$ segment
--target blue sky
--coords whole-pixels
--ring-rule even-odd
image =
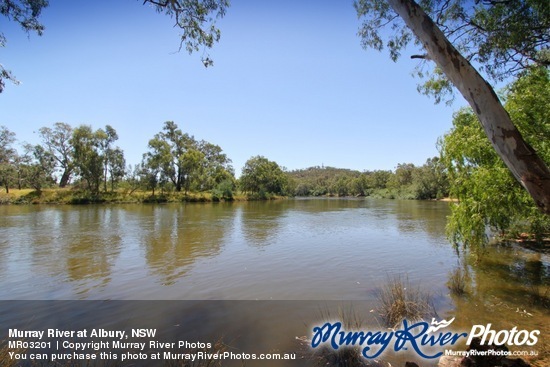
[[[452,114],[464,102],[458,98],[453,106],[434,105],[433,100],[419,94],[416,89],[418,80],[411,76],[416,63],[406,55],[394,64],[385,53],[362,50],[357,33],[360,24],[350,1],[234,1],[223,20],[218,23],[222,33],[221,41],[209,52],[215,66],[205,69],[200,60],[201,53],[189,55],[184,51],[178,53],[179,33],[171,19],[134,0],[96,1],[52,0],[40,18],[47,29],[42,37],[25,34],[17,24],[2,19],[2,29],[8,40],[7,47],[0,50],[0,62],[22,82],[18,87],[8,83],[0,98],[0,123],[15,133],[19,142],[39,143],[38,128],[60,121],[75,126],[88,123],[96,129],[111,124],[119,134],[117,145],[124,149],[128,163],[136,164],[147,149],[147,143],[167,120],[175,121],[183,131],[220,146],[231,159],[238,175],[246,160],[255,155],[262,155],[291,170],[321,165],[361,170],[392,169],[399,163],[423,164],[427,158],[437,155],[436,140],[451,128]]]

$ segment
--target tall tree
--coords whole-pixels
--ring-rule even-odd
[[[59,187],[63,188],[69,183],[74,167],[72,153],[72,148],[70,144],[70,140],[73,133],[72,128],[69,124],[58,122],[54,124],[53,129],[48,127],[43,127],[39,129],[39,133],[47,149],[53,156],[62,172],[62,175],[59,182]]]
[[[444,75],[447,79],[433,79],[428,87],[437,92],[444,90],[450,81],[468,102],[477,116],[494,149],[515,177],[528,192],[542,212],[550,214],[550,171],[538,154],[523,138],[490,85],[471,64],[470,60],[484,62],[489,75],[500,77],[511,75],[531,64],[548,65],[550,4],[547,0],[517,1],[486,0],[473,3],[456,0],[422,1],[432,18],[414,0],[358,0],[355,4],[359,16],[363,17],[364,22],[360,32],[365,46],[381,50],[385,45],[379,32],[382,26],[390,24],[395,33],[387,42],[391,58],[396,60],[404,48],[415,36],[416,42],[422,46],[427,54],[420,57],[434,61],[439,69],[439,75]],[[457,48],[450,42],[449,38],[455,41]]]
[[[104,157],[99,150],[100,142],[100,138],[103,134],[93,131],[90,125],[83,125],[74,129],[70,143],[74,150],[74,164],[77,169],[80,176],[86,181],[88,188],[92,194],[99,195],[99,191],[103,176],[103,169]]]
[[[185,155],[188,150],[193,148],[194,142],[194,138],[183,132],[178,128],[177,124],[172,121],[166,121],[163,127],[163,131],[159,132],[149,142],[149,151],[146,155],[147,166],[160,168],[160,174],[168,179],[174,184],[176,191],[180,192],[189,177],[189,165],[185,165]]]
[[[514,179],[491,147],[490,142],[484,134],[472,109],[462,109],[454,115],[452,130],[441,140],[442,159],[448,170],[451,180],[451,195],[459,200],[459,204],[452,205],[452,214],[449,219],[448,228],[449,235],[455,242],[465,245],[476,245],[484,243],[487,239],[487,226],[507,235],[516,235],[521,232],[528,233],[540,239],[550,231],[550,217],[539,212],[526,193]],[[550,109],[550,72],[545,68],[539,68],[531,71],[514,82],[507,91],[505,106],[520,130],[546,161],[550,163],[550,146],[548,137],[550,136]]]
[[[101,154],[103,158],[103,174],[104,192],[107,192],[107,185],[108,177],[110,169],[112,170],[113,165],[121,163],[121,162],[114,162],[121,157],[117,155],[123,151],[119,148],[114,149],[113,144],[118,139],[118,135],[115,129],[111,125],[106,125],[105,130],[100,129],[96,132],[96,136],[98,141],[98,147]],[[122,164],[123,170],[125,164],[123,154],[122,153]]]
[[[232,162],[223,151],[221,147],[203,140],[198,143],[198,150],[205,156],[201,163],[201,167],[203,176],[202,182],[204,190],[211,190],[223,181],[230,180],[230,181],[234,179],[234,171],[231,162]]]
[[[11,132],[4,126],[0,126],[0,184],[4,186],[6,193],[9,193],[9,187],[15,173],[14,162],[17,156],[17,152],[12,146],[15,141],[15,133]]]

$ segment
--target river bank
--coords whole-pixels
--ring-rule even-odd
[[[13,189],[8,193],[4,192],[0,193],[0,205],[7,205],[12,204],[16,205],[41,204],[71,205],[94,204],[107,204],[111,203],[115,204],[152,203],[202,202],[238,201],[271,200],[281,199],[285,197],[273,195],[261,196],[242,193],[234,194],[229,198],[219,197],[209,192],[158,192],[135,190],[136,191],[120,190],[109,192],[103,192],[98,195],[94,195],[86,191],[67,188],[65,189],[58,188],[54,189],[45,189],[40,192],[30,189]]]

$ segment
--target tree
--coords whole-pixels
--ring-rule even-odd
[[[180,50],[184,48],[190,53],[203,49],[202,63],[207,67],[214,63],[205,51],[206,48],[211,48],[220,38],[221,34],[215,24],[216,20],[223,17],[229,5],[229,0],[144,0],[143,4],[150,3],[157,12],[166,14],[176,20],[174,26],[182,30],[180,45]],[[39,21],[42,10],[49,5],[47,0],[0,0],[0,14],[20,24],[26,33],[34,32],[41,36],[45,28]],[[0,94],[5,86],[5,79],[19,85],[19,82],[12,73],[0,64]],[[7,40],[4,34],[0,32],[0,47],[5,47]]]
[[[39,133],[49,153],[52,154],[57,163],[58,167],[62,170],[62,175],[59,182],[59,187],[64,188],[69,182],[74,168],[72,154],[72,149],[70,142],[73,132],[71,126],[65,123],[58,122],[54,124],[53,129],[48,127],[43,127],[39,129]]]
[[[429,158],[424,165],[415,169],[412,173],[412,181],[415,192],[415,198],[423,200],[426,199],[439,199],[448,195],[449,191],[449,182],[446,171],[446,168],[442,161],[437,157]]]
[[[36,190],[40,194],[44,186],[48,186],[55,183],[53,176],[55,169],[55,158],[50,152],[40,145],[34,145],[27,144],[25,147],[25,154],[23,158],[23,163],[21,166],[22,175],[29,186]]]
[[[191,183],[194,183],[196,188],[200,191],[202,188],[202,183],[207,180],[202,181],[204,178],[202,174],[203,172],[203,168],[202,164],[205,160],[205,155],[194,147],[191,147],[185,151],[181,158],[182,164],[182,168],[185,173],[185,193],[187,194],[191,186]]]
[[[124,177],[126,173],[126,161],[124,157],[124,153],[121,148],[117,147],[116,148],[107,150],[106,160],[110,163],[108,163],[108,173],[111,185],[111,191],[114,191],[116,184],[121,181]]]
[[[48,1],[44,0],[0,0],[0,14],[20,24],[26,33],[35,32],[39,35],[42,35],[44,27],[38,20],[41,13],[42,9],[48,6]],[[12,73],[0,64],[0,93],[2,92],[5,86],[5,79],[19,85],[19,82]],[[2,32],[0,32],[0,47],[5,47],[7,42],[6,38]]]
[[[93,131],[90,125],[82,125],[74,129],[70,143],[73,148],[74,164],[80,176],[86,181],[88,188],[93,195],[99,195],[100,186],[103,176],[103,166],[105,157],[100,153],[100,137],[104,134]]]
[[[180,192],[189,177],[189,164],[185,164],[185,154],[188,150],[193,148],[194,138],[190,136],[186,133],[184,134],[173,121],[166,121],[162,131],[158,133],[148,143],[150,151],[146,155],[146,166],[158,168],[161,175],[165,177],[173,183],[177,192]]]
[[[149,152],[144,155],[144,167],[148,167],[153,174],[155,172],[160,175],[160,181],[164,178],[172,182],[177,191],[193,189],[198,191],[211,190],[224,180],[233,179],[233,169],[230,164],[231,162],[218,146],[205,141],[197,142],[194,137],[182,132],[172,120],[164,123],[163,131],[157,134],[149,142]]]
[[[124,173],[125,163],[123,153],[120,148],[113,148],[112,145],[118,139],[118,135],[115,129],[109,125],[106,125],[105,130],[100,129],[95,133],[98,140],[98,145],[100,153],[103,157],[103,174],[104,192],[107,192],[107,183],[109,172],[117,171],[117,178],[123,177]],[[122,168],[122,173],[118,172]],[[112,179],[112,187],[114,183]],[[118,167],[114,168],[115,164]]]
[[[222,150],[222,148],[216,145],[203,140],[198,143],[198,150],[205,156],[201,163],[202,167],[201,167],[203,175],[202,183],[204,190],[210,190],[216,187],[221,183],[225,181],[234,181],[234,171],[231,164],[232,162]]]
[[[15,141],[15,133],[11,132],[4,126],[0,126],[0,184],[4,186],[6,193],[9,193],[9,187],[15,173],[14,162],[17,157],[17,153],[12,145]]]
[[[184,48],[190,53],[197,51],[202,47],[207,48],[211,48],[215,42],[219,41],[221,34],[215,23],[218,18],[222,18],[225,14],[226,10],[229,6],[229,0],[145,0],[144,3],[149,3],[153,5],[158,12],[167,14],[175,20],[174,26],[180,28],[183,32],[181,36],[180,49]],[[213,62],[208,55],[203,53],[202,62],[206,67],[211,66]]]
[[[452,212],[448,225],[448,233],[454,242],[466,245],[479,245],[486,242],[487,226],[506,236],[517,236],[520,232],[528,233],[539,240],[550,231],[550,218],[539,211],[534,203],[509,172],[492,148],[490,142],[484,134],[473,111],[469,109],[463,109],[456,113],[453,120],[453,129],[442,138],[441,145],[442,160],[448,170],[451,184],[450,188],[451,196],[459,199],[459,203],[452,205]],[[546,162],[550,162],[550,145],[548,139],[550,135],[550,109],[550,72],[545,68],[538,68],[527,73],[512,84],[507,91],[505,106],[513,120],[527,140],[537,149]]]
[[[242,174],[240,178],[240,184],[241,190],[245,192],[263,195],[267,194],[286,195],[287,176],[277,163],[262,156],[256,156],[248,159],[242,170]]]
[[[427,53],[425,57],[435,62],[441,75],[445,76],[459,91],[468,102],[477,116],[494,149],[515,177],[528,192],[542,212],[550,214],[550,170],[536,152],[524,139],[512,122],[493,89],[471,64],[469,60],[492,60],[487,70],[490,75],[511,75],[532,63],[548,66],[548,58],[550,6],[546,0],[520,1],[479,1],[472,9],[465,7],[460,0],[423,1],[428,11],[432,10],[435,21],[413,0],[358,0],[355,4],[359,16],[365,19],[360,33],[365,46],[381,50],[384,46],[379,31],[383,25],[390,24],[396,33],[387,43],[392,60],[398,59],[401,51],[413,38],[409,28]],[[440,92],[450,85],[440,78],[433,80],[430,89]],[[446,35],[454,40],[458,47],[453,46]],[[515,62],[516,67],[506,67]],[[515,19],[509,23],[503,19]],[[404,21],[405,25],[399,22],[399,17]],[[505,73],[498,74],[505,67]],[[512,3],[522,3],[519,7]],[[533,23],[529,18],[534,15]],[[459,52],[464,52],[466,57]]]

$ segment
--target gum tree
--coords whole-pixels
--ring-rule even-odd
[[[514,124],[491,86],[471,63],[479,63],[483,72],[496,81],[513,76],[533,64],[549,66],[550,22],[550,3],[546,0],[486,0],[482,1],[444,0],[422,0],[422,7],[412,0],[358,0],[355,4],[358,15],[364,20],[360,32],[364,46],[381,50],[385,47],[389,48],[391,58],[395,61],[411,41],[422,47],[424,54],[415,57],[433,61],[436,67],[431,77],[421,89],[426,93],[434,93],[439,97],[453,85],[469,103],[480,122],[492,146],[514,176],[527,191],[542,212],[550,214],[550,172],[545,162],[525,140]],[[385,43],[382,38],[381,29],[387,25],[394,32]]]
[[[43,127],[39,129],[39,133],[47,150],[54,158],[57,164],[57,166],[62,172],[59,184],[61,188],[66,187],[69,182],[74,169],[72,153],[72,149],[70,142],[73,132],[72,128],[69,124],[58,122],[54,124],[53,128],[47,127]]]
[[[450,237],[456,244],[480,245],[486,242],[486,228],[490,227],[504,237],[518,237],[521,233],[528,234],[540,241],[550,230],[550,217],[540,212],[527,194],[515,180],[492,148],[480,125],[476,116],[470,108],[464,108],[454,114],[452,130],[444,136],[440,143],[442,160],[446,167],[450,178],[452,196],[459,199],[461,203],[451,205],[452,214],[449,218],[447,229]],[[550,161],[550,126],[548,122],[550,118],[550,72],[545,68],[537,68],[526,73],[508,87],[505,97],[505,107],[521,132],[546,161]]]
[[[14,163],[17,157],[17,152],[12,146],[15,141],[15,134],[9,130],[4,126],[0,126],[0,184],[4,186],[6,193],[9,193],[9,186],[15,172]]]

